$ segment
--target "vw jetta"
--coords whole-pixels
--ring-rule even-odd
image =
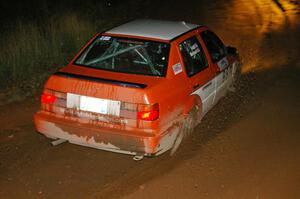
[[[226,92],[233,83],[239,67],[239,59],[235,48],[225,46],[216,34],[204,26],[181,22],[154,20],[135,20],[94,36],[70,63],[59,71],[49,77],[45,85],[41,99],[41,108],[35,115],[35,123],[37,131],[50,138],[66,140],[72,143],[110,151],[134,155],[158,155],[172,148],[176,150],[185,132],[191,129],[199,123],[201,119]]]

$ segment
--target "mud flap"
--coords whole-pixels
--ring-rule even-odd
[[[175,141],[180,131],[180,126],[175,124],[172,128],[169,133],[168,133],[161,139],[157,149],[157,153],[156,151],[155,156],[158,156],[169,150],[173,147]]]
[[[192,132],[194,128],[198,123],[199,118],[198,117],[198,108],[196,107],[195,106],[181,123],[179,126],[180,127],[173,145],[170,151],[170,156],[173,156],[179,147],[185,137],[186,137]]]
[[[181,124],[182,127],[178,129],[177,135],[172,147],[170,151],[170,156],[173,156],[179,147],[182,141],[184,136],[183,129],[184,124]]]

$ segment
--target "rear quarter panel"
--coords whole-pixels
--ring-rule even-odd
[[[160,106],[160,127],[166,128],[171,125],[177,122],[182,116],[184,112],[185,106],[186,101],[189,94],[189,84],[185,74],[183,70],[184,70],[180,59],[179,53],[176,47],[176,43],[172,43],[171,46],[167,74],[164,83],[158,87],[158,89],[154,92],[157,96],[157,100]],[[173,68],[175,64],[180,64],[182,71],[175,75]],[[161,129],[164,130],[166,129]]]

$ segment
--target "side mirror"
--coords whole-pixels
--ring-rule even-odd
[[[228,54],[233,54],[234,55],[238,54],[237,48],[231,46],[227,46],[227,50]]]

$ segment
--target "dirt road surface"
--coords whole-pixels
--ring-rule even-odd
[[[173,157],[166,154],[156,158],[146,158],[140,162],[133,161],[130,156],[111,153],[65,143],[55,147],[51,146],[48,139],[35,132],[32,118],[39,105],[37,97],[0,108],[0,198],[122,198],[126,199],[145,198],[180,198],[277,199],[300,199],[300,55],[300,38],[299,1],[272,1],[262,0],[220,1],[216,3],[206,0],[197,3],[187,0],[186,4],[173,2],[173,12],[164,13],[168,7],[162,3],[155,13],[151,12],[151,6],[145,14],[149,17],[162,16],[167,19],[182,20],[206,24],[222,36],[224,41],[238,47],[244,63],[241,81],[236,91],[227,95],[203,120],[190,137],[187,138]]]

